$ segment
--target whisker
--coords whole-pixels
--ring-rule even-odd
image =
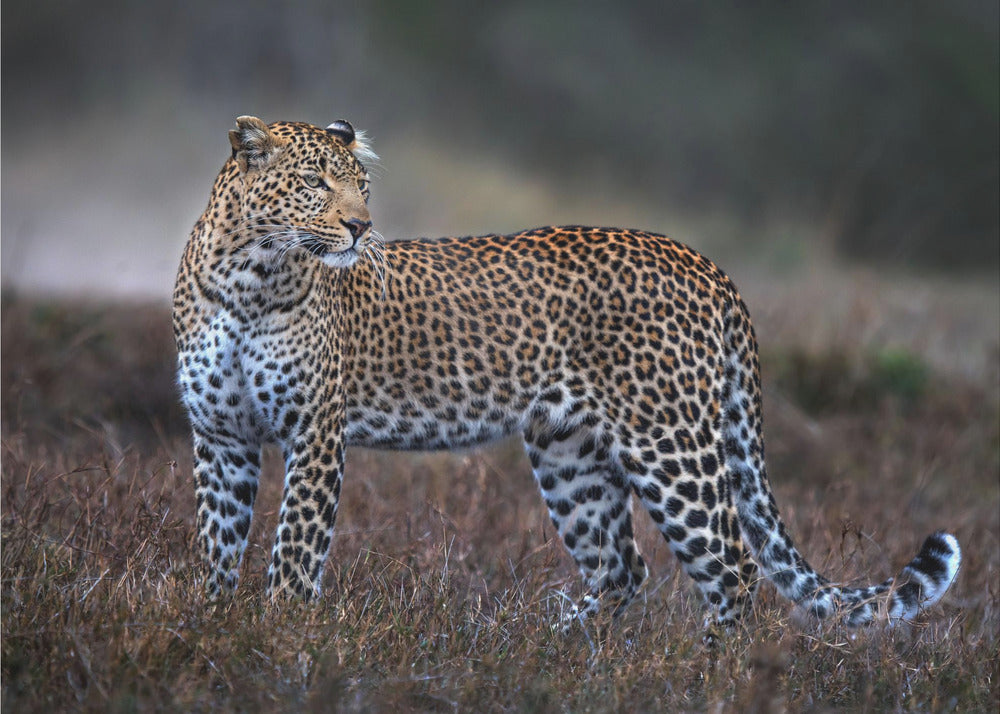
[[[374,274],[373,278],[376,279],[381,289],[381,300],[383,301],[387,298],[388,286],[388,263],[384,248],[384,237],[376,231],[371,231],[371,241],[367,247],[366,254],[373,268]]]
[[[241,267],[245,269],[249,263],[255,256],[255,254],[266,247],[270,248],[275,241],[282,238],[290,237],[294,240],[295,236],[297,235],[297,231],[291,230],[282,230],[269,233],[262,237],[251,245],[245,247],[241,250],[246,251],[247,255]],[[282,254],[279,247],[279,259]]]
[[[233,229],[222,233],[220,237],[225,237],[251,229],[259,229],[263,230],[277,228],[283,228],[288,227],[283,224],[271,223],[254,223],[254,218],[251,217],[240,220]]]
[[[378,254],[382,263],[383,272],[385,287],[387,292],[388,283],[391,278],[391,266],[384,236],[378,232],[373,232],[377,242],[377,246]]]
[[[386,298],[386,291],[385,278],[377,259],[371,252],[366,252],[366,255],[372,266],[374,271],[374,277],[376,280],[376,284],[381,286],[380,298],[383,302]]]
[[[242,219],[231,229],[220,234],[221,238],[245,233],[245,240],[236,242],[233,247],[236,253],[244,256],[239,269],[246,269],[253,260],[261,260],[273,264],[283,261],[291,251],[304,247],[310,255],[317,256],[323,253],[325,241],[305,226],[293,224],[282,224],[269,221],[263,216],[249,216]],[[384,268],[384,258],[381,253],[384,240],[380,234],[373,233],[373,241],[369,246],[375,254],[371,259],[378,279],[383,285],[383,294],[385,281]],[[263,256],[263,251],[268,251],[271,255]]]
[[[263,250],[269,249],[275,240],[281,236],[281,234],[273,233],[269,233],[253,243],[242,248],[240,252],[245,252],[246,256],[241,266],[244,270],[251,260],[255,259],[258,253]]]

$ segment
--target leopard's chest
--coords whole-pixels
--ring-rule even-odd
[[[220,311],[179,356],[178,381],[195,430],[225,436],[239,441],[258,443],[274,440],[281,442],[289,438],[289,426],[300,421],[302,411],[317,388],[315,372],[310,365],[309,353],[303,349],[296,331],[273,326],[247,324],[226,311]]]

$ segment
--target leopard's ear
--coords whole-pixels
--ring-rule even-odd
[[[350,123],[343,119],[335,121],[326,127],[326,131],[339,139],[347,149],[351,151],[363,164],[378,162],[378,155],[373,151],[364,131],[356,131]]]
[[[349,150],[356,139],[355,131],[352,125],[346,120],[340,119],[335,121],[326,127],[326,131],[338,138]]]
[[[237,129],[229,131],[229,138],[232,148],[232,155],[244,173],[251,169],[258,170],[265,168],[276,158],[282,148],[282,142],[270,130],[264,122],[254,116],[241,116],[236,119]]]

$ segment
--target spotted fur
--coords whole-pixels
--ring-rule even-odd
[[[268,583],[271,594],[318,594],[340,494],[346,444],[389,449],[449,449],[474,446],[520,432],[553,523],[581,571],[587,589],[579,611],[586,616],[608,603],[623,608],[640,588],[648,571],[632,535],[633,493],[722,621],[732,621],[744,610],[762,571],[788,597],[820,616],[837,615],[856,625],[879,617],[908,618],[940,598],[956,576],[961,554],[954,536],[936,532],[898,577],[867,589],[837,586],[816,573],[795,549],[780,518],[765,474],[757,345],[747,310],[731,280],[702,255],[666,237],[638,231],[579,227],[548,227],[507,236],[408,240],[381,245],[370,229],[367,176],[353,129],[344,121],[327,128],[241,117],[231,135],[233,153],[215,183],[208,207],[191,234],[178,275],[173,306],[181,391],[193,425],[199,539],[212,595],[235,588],[257,488],[261,445],[274,440],[283,448],[287,476]]]

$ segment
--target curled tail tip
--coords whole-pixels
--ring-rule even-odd
[[[932,581],[937,591],[937,600],[947,590],[954,581],[960,568],[962,558],[960,545],[956,537],[950,533],[940,530],[927,537],[918,554],[908,567],[913,568]]]
[[[881,585],[857,591],[843,591],[860,604],[851,605],[848,597],[849,613],[845,621],[849,626],[858,626],[877,619],[879,608],[875,603],[879,593],[889,591],[886,614],[890,623],[911,620],[940,600],[954,582],[961,564],[961,549],[955,536],[944,531],[937,531],[926,538],[918,554],[903,569],[898,577]]]
[[[954,582],[961,564],[961,550],[957,539],[951,534],[944,531],[936,531],[925,540],[918,554],[904,569],[902,575],[908,582],[896,591],[894,606],[890,608],[890,617],[907,619],[923,609],[932,606],[940,600]]]

